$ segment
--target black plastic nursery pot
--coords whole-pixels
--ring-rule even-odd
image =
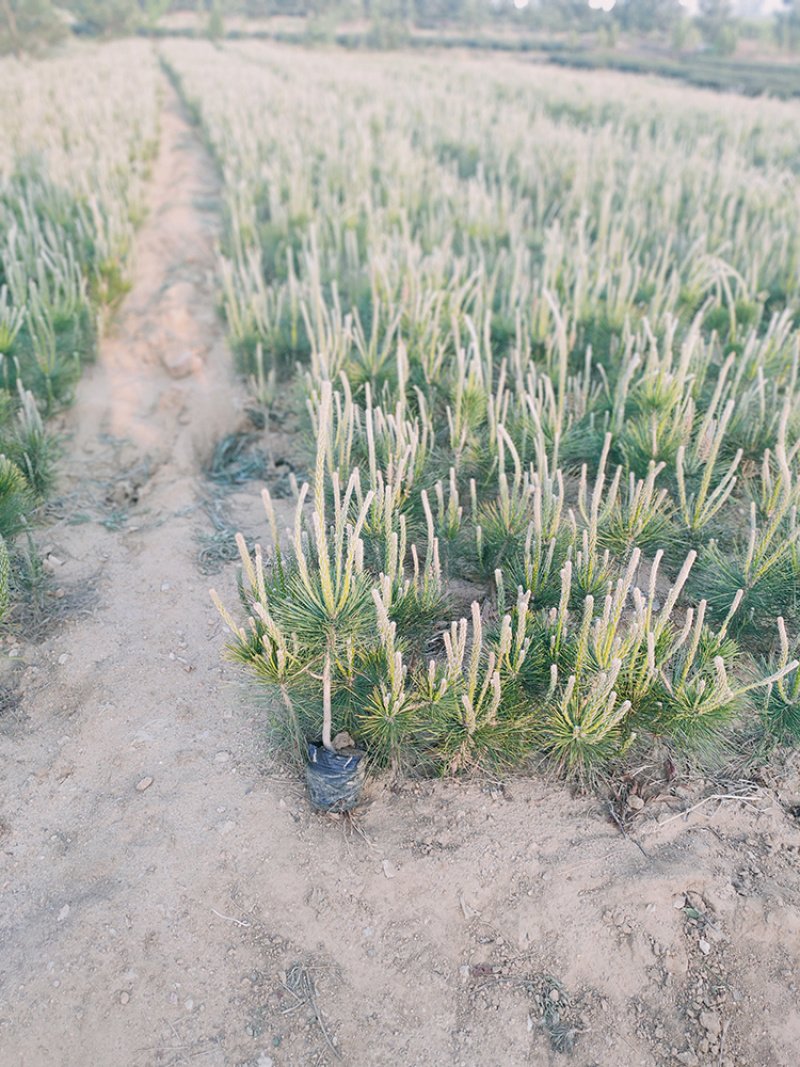
[[[364,779],[364,767],[361,761],[364,753],[354,749],[349,749],[340,753],[326,750],[321,741],[308,744],[309,760],[306,766],[306,777],[310,802],[314,808],[328,812],[344,812],[354,807],[359,799]]]

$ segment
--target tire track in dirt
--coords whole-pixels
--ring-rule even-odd
[[[575,1065],[793,1067],[800,1042],[800,1017],[791,983],[800,962],[800,834],[773,792],[763,791],[751,804],[698,807],[686,823],[650,801],[629,829],[644,841],[646,856],[621,836],[597,803],[530,777],[508,782],[505,789],[473,782],[368,783],[354,822],[313,815],[297,776],[264,759],[263,700],[245,699],[220,660],[222,630],[194,561],[198,467],[236,418],[237,395],[214,306],[218,184],[212,164],[171,90],[166,90],[161,147],[153,172],[150,214],[138,237],[134,283],[66,422],[63,516],[41,536],[65,589],[97,589],[92,607],[38,644],[21,642],[4,665],[20,686],[20,705],[0,718],[0,1064],[4,1067],[148,1067],[199,1063],[206,1067],[308,1067],[339,1062],[328,1038],[351,1067],[409,1065],[479,1067],[565,1062],[555,1047],[575,1042]],[[263,525],[256,489],[227,498],[239,527],[258,531]],[[800,768],[793,766],[782,782],[784,807],[800,806]],[[236,584],[230,567],[214,582],[231,602]],[[70,525],[85,508],[108,521]],[[669,803],[690,805],[696,798],[687,790]]]

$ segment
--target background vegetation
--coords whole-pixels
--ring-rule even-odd
[[[78,49],[58,59],[24,64],[11,58],[0,64],[0,578],[5,572],[3,550],[30,529],[33,514],[53,485],[57,447],[43,420],[70,399],[82,365],[92,358],[105,317],[124,290],[133,229],[144,209],[143,184],[157,137],[157,67],[145,44],[119,41],[102,52]],[[30,542],[18,557],[18,572],[32,567]]]

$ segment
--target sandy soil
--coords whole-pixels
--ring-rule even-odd
[[[800,1060],[797,971],[800,954],[800,764],[743,801],[704,799],[699,787],[675,782],[636,790],[624,837],[600,802],[532,777],[499,783],[371,781],[354,819],[312,813],[301,781],[265,746],[265,711],[220,659],[224,636],[198,569],[193,533],[205,524],[201,470],[215,441],[236,424],[238,396],[214,307],[217,179],[201,144],[168,93],[148,221],[140,233],[135,283],[66,420],[62,516],[38,538],[71,613],[44,641],[7,639],[2,651],[5,708],[0,718],[0,1063],[2,1067],[331,1066],[575,1064],[579,1067],[713,1067],[794,1067]],[[229,496],[226,503],[240,527],[263,532],[257,485]],[[213,583],[233,600],[234,572],[230,565]]]

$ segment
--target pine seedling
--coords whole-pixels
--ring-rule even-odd
[[[4,455],[0,455],[0,534],[8,545],[27,525],[27,514],[33,504],[33,496],[29,485],[22,471],[13,461]]]
[[[554,537],[547,543],[538,535],[535,521],[529,524],[521,564],[512,563],[510,568],[512,576],[522,588],[526,589],[537,606],[546,606],[553,596],[554,590],[554,576],[558,574],[563,564],[563,557],[566,553],[562,550],[557,556],[558,540]]]
[[[673,539],[673,530],[669,514],[670,508],[667,489],[656,489],[656,479],[666,465],[651,461],[647,478],[638,481],[632,471],[628,477],[627,491],[622,492],[609,512],[598,532],[601,545],[622,558],[628,558],[635,547],[643,549],[663,547]]]
[[[13,345],[17,335],[25,320],[26,310],[24,305],[16,306],[8,301],[8,286],[4,283],[0,289],[0,355],[5,355],[9,353]]]
[[[291,561],[284,562],[279,554],[271,583],[267,583],[260,551],[253,561],[246,549],[243,538],[239,538],[247,603],[251,603],[258,622],[251,629],[256,642],[224,612],[223,617],[236,636],[238,649],[245,662],[254,654],[257,673],[271,668],[271,659],[265,667],[259,658],[265,633],[277,663],[296,664],[306,679],[321,679],[323,688],[323,745],[332,751],[332,677],[337,658],[349,654],[355,641],[364,641],[375,625],[369,582],[363,570],[363,544],[360,538],[374,494],[367,493],[356,512],[356,471],[351,477],[346,489],[342,492],[335,471],[332,476],[333,520],[329,528],[326,519],[325,485],[329,456],[332,391],[329,383],[324,383],[321,394],[311,533],[306,530],[304,506],[310,487],[303,485],[296,507],[294,532],[291,538]],[[270,516],[270,523],[277,548],[274,516]],[[289,686],[288,678],[282,673],[280,685]],[[219,598],[214,595],[218,607],[222,610]]]
[[[342,375],[340,381],[342,389],[331,392],[332,400],[332,407],[327,429],[322,426],[322,400],[320,391],[311,376],[307,376],[308,394],[308,408],[318,450],[322,433],[326,434],[325,451],[327,476],[330,477],[335,471],[342,485],[347,482],[355,465],[353,461],[353,447],[357,424],[358,412],[352,398],[350,387],[346,376]],[[372,489],[376,466],[370,463],[370,486]],[[332,383],[323,382],[323,390]]]
[[[401,486],[403,502],[408,500],[412,491],[428,469],[433,430],[423,406],[419,417],[412,420],[406,417],[406,407],[402,391],[393,411],[388,413],[380,406],[371,407],[371,391],[367,388],[363,430],[367,443],[367,452],[372,488],[375,469],[382,470],[386,479]]]
[[[299,644],[281,630],[265,606],[266,596],[253,602],[254,616],[248,620],[249,630],[238,627],[221,603],[216,592],[211,590],[212,598],[234,636],[234,641],[228,644],[228,653],[233,661],[247,668],[262,685],[279,692],[286,712],[293,744],[299,757],[304,755],[303,738],[296,705],[292,697],[293,690],[306,684],[307,664],[304,660]],[[260,546],[256,546],[255,565],[263,586],[263,563]],[[239,548],[247,552],[241,543]]]
[[[49,306],[43,300],[35,284],[31,281],[30,290],[30,301],[27,313],[27,324],[29,329],[38,366],[43,377],[49,381],[54,373],[58,360],[56,334]]]
[[[464,508],[460,503],[458,487],[456,483],[455,470],[452,466],[450,470],[447,502],[445,503],[444,489],[441,479],[434,485],[437,509],[434,527],[440,541],[451,545],[457,541],[461,533]]]
[[[517,593],[517,602],[512,613],[503,615],[499,632],[496,639],[497,668],[503,683],[519,683],[531,643],[529,632],[531,591],[526,591],[519,587]]]
[[[569,512],[570,532],[568,555],[573,562],[573,600],[588,595],[596,596],[605,594],[613,575],[609,549],[600,550],[600,525],[609,521],[616,503],[622,471],[618,468],[605,496],[606,465],[612,439],[610,433],[605,436],[604,445],[600,456],[595,484],[589,501],[588,494],[587,466],[582,466],[578,492],[578,509],[585,526],[579,530],[577,519],[573,511]]]
[[[382,570],[378,580],[383,605],[394,623],[399,626],[402,637],[415,643],[428,638],[432,624],[446,613],[447,595],[442,579],[437,538],[429,538],[427,555],[423,565],[416,546],[413,542],[408,553],[405,516],[400,515],[397,530],[392,529],[386,539]],[[412,575],[407,577],[406,564],[407,553],[411,555]]]
[[[437,758],[447,772],[452,773],[488,765],[502,766],[517,761],[529,744],[529,718],[515,706],[502,705],[503,692],[497,652],[493,648],[484,656],[483,633],[480,606],[475,602],[472,606],[471,641],[469,624],[466,619],[451,623],[450,631],[443,634],[446,656],[445,679],[454,699],[441,701],[441,716],[438,722]]]
[[[0,433],[5,453],[22,470],[33,493],[40,498],[44,497],[52,486],[55,479],[55,468],[57,452],[56,440],[46,432],[34,395],[22,386],[21,380],[17,377],[17,389],[19,400],[16,425],[7,438]]]
[[[607,765],[611,758],[621,754],[622,733],[621,724],[630,711],[630,702],[619,698],[615,686],[621,666],[621,659],[613,661],[610,671],[601,671],[594,675],[587,688],[580,688],[576,675],[570,675],[562,692],[558,692],[558,669],[553,665],[551,691],[548,695],[546,708],[538,727],[539,745],[552,762],[557,772],[585,783],[593,781],[600,769]]]
[[[388,306],[386,313],[386,323],[382,321],[382,307],[373,282],[372,321],[369,339],[365,334],[357,308],[353,309],[353,347],[346,367],[349,380],[357,391],[368,384],[374,391],[379,391],[383,384],[390,382],[395,378],[398,362],[394,348],[394,342],[402,316],[402,308]]]
[[[667,735],[686,752],[699,755],[706,760],[713,760],[724,746],[724,730],[743,706],[744,700],[753,690],[779,682],[797,670],[799,660],[785,661],[769,676],[757,679],[746,685],[731,683],[725,656],[720,653],[720,634],[712,635],[704,627],[705,601],[700,601],[695,619],[687,615],[688,641],[672,661],[671,677],[662,672],[667,691],[659,732]]]
[[[531,501],[534,489],[529,479],[524,475],[519,455],[505,428],[500,424],[497,429],[499,471],[498,476],[498,493],[495,501],[477,508],[477,525],[481,532],[480,551],[478,563],[482,573],[488,576],[515,556],[519,558],[532,516]],[[510,453],[514,467],[513,478],[509,479],[505,469],[505,451]]]
[[[536,727],[538,742],[554,759],[558,769],[581,778],[592,778],[614,756],[622,755],[638,732],[669,736],[685,750],[710,752],[713,741],[730,721],[747,687],[729,688],[726,671],[736,650],[725,635],[737,605],[735,601],[720,632],[710,633],[704,623],[706,605],[702,601],[697,613],[689,609],[681,632],[675,630],[671,616],[689,575],[696,554],[690,553],[661,609],[656,610],[656,583],[662,552],[656,555],[651,568],[648,594],[644,595],[634,583],[641,561],[638,548],[611,592],[605,597],[600,614],[596,616],[594,597],[586,596],[579,624],[569,613],[571,564],[563,569],[560,607],[551,611],[547,629],[527,640],[523,685],[541,686],[549,669],[551,685]],[[632,616],[626,608],[632,596],[634,607]],[[558,684],[561,677],[568,679],[565,686]]]
[[[481,365],[478,359],[469,360],[466,351],[459,346],[456,350],[454,393],[452,403],[447,406],[447,418],[449,433],[449,447],[453,465],[459,478],[464,475],[463,466],[480,467],[487,459],[481,452],[481,430],[486,421],[488,397]]]
[[[800,739],[800,669],[790,667],[790,662],[796,660],[798,648],[797,639],[790,643],[783,617],[779,616],[777,620],[780,642],[780,652],[770,663],[769,675],[782,674],[767,685],[761,712],[764,733],[772,744],[796,744]]]
[[[729,499],[737,481],[736,473],[743,455],[742,449],[737,450],[731,462],[720,476],[717,471],[717,461],[735,405],[730,399],[717,423],[706,417],[694,445],[691,458],[687,463],[686,447],[682,445],[677,452],[675,469],[678,492],[678,516],[685,532],[692,542],[697,542],[712,521]],[[690,495],[687,489],[686,466],[694,470],[703,469],[696,491]]]
[[[528,526],[522,557],[512,558],[508,568],[515,583],[530,591],[533,605],[545,606],[557,592],[556,578],[574,542],[576,534],[574,525],[563,524],[563,512],[565,495],[563,476],[560,469],[549,475],[546,458],[537,472],[531,467],[530,478],[532,489],[530,496],[530,511],[532,518]]]
[[[750,504],[749,529],[746,545],[736,547],[731,556],[725,556],[713,540],[705,554],[702,576],[703,587],[713,613],[718,615],[725,611],[737,589],[743,590],[742,607],[736,621],[738,627],[752,625],[785,609],[787,595],[793,595],[796,580],[792,572],[795,542],[800,538],[800,525],[797,520],[798,486],[791,470],[785,447],[785,438],[788,412],[785,408],[781,419],[775,454],[778,470],[776,479],[772,477],[769,454],[765,455],[762,467],[762,510],[765,515],[765,525],[759,529],[756,501]]]
[[[686,444],[691,433],[695,405],[688,390],[688,354],[685,350],[677,370],[672,369],[672,354],[669,346],[665,346],[664,357],[658,358],[656,340],[651,336],[651,354],[643,369],[643,373],[628,399],[628,405],[632,410],[627,414],[619,436],[618,445],[628,468],[641,478],[646,478],[652,462],[673,466],[678,448]],[[645,329],[650,330],[645,319]]]
[[[262,343],[260,342],[256,345],[255,358],[255,373],[250,376],[248,382],[250,395],[259,406],[264,409],[267,414],[267,420],[277,397],[277,369],[273,366],[266,370],[264,353]]]
[[[374,758],[381,764],[391,763],[395,770],[399,769],[407,752],[412,748],[414,737],[420,728],[418,700],[408,682],[408,671],[397,637],[397,624],[390,619],[388,610],[378,590],[373,588],[372,594],[375,605],[383,659],[381,676],[357,714],[359,731],[369,745]]]
[[[779,435],[783,400],[776,382],[770,382],[766,379],[763,366],[758,366],[755,375],[755,380],[746,385],[737,381],[732,389],[735,408],[729,424],[723,449],[723,455],[732,455],[740,449],[745,460],[760,462],[766,449],[773,448]]]
[[[345,507],[353,497],[354,478],[343,495],[334,480],[334,502],[336,513],[329,531],[325,524],[325,511],[318,496],[311,518],[311,537],[303,527],[302,518],[306,492],[301,490],[292,544],[293,566],[285,598],[274,604],[275,615],[283,629],[297,636],[305,650],[331,653],[345,644],[349,638],[365,634],[371,626],[369,584],[363,571],[363,551],[360,535],[372,497],[370,493],[353,521]]]

